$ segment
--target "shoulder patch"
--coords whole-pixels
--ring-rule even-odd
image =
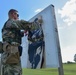
[[[8,21],[6,24],[6,27],[11,27],[12,23],[11,25],[12,21]]]

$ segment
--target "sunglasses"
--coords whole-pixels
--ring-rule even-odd
[[[17,14],[17,17],[19,17],[19,14]]]
[[[17,15],[18,18],[19,16],[19,14],[17,13],[13,13]]]

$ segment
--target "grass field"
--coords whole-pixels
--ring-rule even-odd
[[[58,73],[58,69],[56,68],[47,68],[45,69],[23,69],[23,75],[60,75]],[[64,71],[64,75],[76,75],[76,64],[63,64]]]

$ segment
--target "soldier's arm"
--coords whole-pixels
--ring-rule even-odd
[[[32,28],[36,28],[36,26],[37,26],[35,22],[30,22],[23,20],[17,20],[15,21],[19,29],[22,29],[27,30]],[[38,19],[38,21],[39,23],[43,23],[43,20],[42,19]]]
[[[28,30],[29,28],[33,23],[23,20],[16,20],[15,23],[17,24],[17,28],[25,30]]]

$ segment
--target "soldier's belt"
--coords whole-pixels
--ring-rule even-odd
[[[30,39],[28,40],[32,43],[33,42],[40,41],[40,39]]]
[[[29,39],[30,42],[35,42],[44,40],[43,39],[43,37],[39,38]]]
[[[19,46],[20,44],[16,42],[12,42],[11,45]]]
[[[34,39],[35,42],[38,41],[42,40],[41,39],[41,38],[37,39]]]

